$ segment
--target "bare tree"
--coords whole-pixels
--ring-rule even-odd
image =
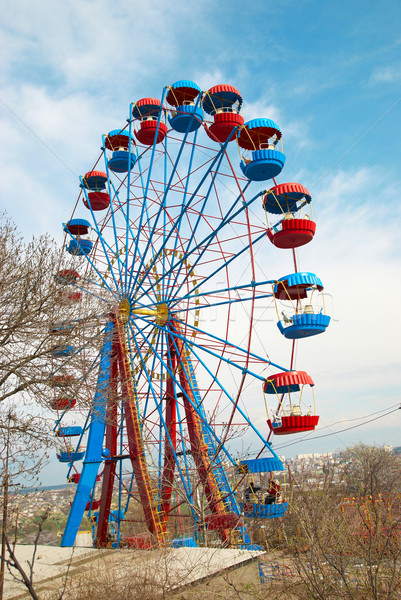
[[[341,472],[345,494],[351,496],[365,496],[381,494],[381,493],[392,494],[401,492],[401,457],[395,454],[384,447],[357,444],[349,448],[341,454],[341,461],[344,465]]]
[[[359,455],[361,473],[365,474],[365,479],[360,481],[360,490],[377,492],[376,494],[344,498],[342,485],[326,475],[324,489],[308,489],[305,485],[296,487],[293,501],[283,524],[283,533],[288,553],[291,557],[297,577],[288,591],[297,599],[311,598],[323,600],[327,598],[354,599],[358,598],[371,599],[385,598],[389,600],[401,598],[401,513],[399,496],[394,491],[390,481],[390,494],[381,485],[372,488],[372,473],[369,451]]]
[[[83,314],[88,315],[86,309],[92,305],[84,303],[83,308],[70,300],[81,299],[82,295],[71,287],[68,273],[74,272],[79,266],[75,258],[60,261],[60,250],[49,236],[41,236],[26,243],[6,214],[0,214],[0,471],[3,501],[2,512],[3,519],[0,582],[0,592],[3,584],[7,540],[7,524],[16,524],[8,503],[9,491],[18,483],[26,486],[38,485],[38,475],[47,457],[47,451],[54,442],[53,434],[54,416],[42,409],[49,409],[58,393],[68,394],[71,398],[87,388],[83,385],[85,366],[91,378],[88,358],[80,353],[78,349],[92,344],[92,353],[96,351],[96,343],[99,337],[97,327],[84,328],[89,319],[83,318],[84,327],[77,327]],[[73,338],[75,328],[81,332],[71,355],[61,351]],[[75,384],[68,389],[57,392],[57,384],[67,375]],[[90,332],[89,341],[86,337],[86,331]]]
[[[15,548],[19,517],[18,504],[14,502],[12,506],[9,505],[10,491],[15,491],[15,485],[23,487],[37,484],[40,470],[48,458],[47,449],[52,443],[51,427],[47,428],[43,418],[28,416],[11,409],[5,410],[0,408],[0,468],[2,483],[2,505],[1,550],[0,581],[0,598],[3,598],[5,567],[6,563],[11,573],[18,573],[22,581],[26,584],[32,596],[33,584],[32,580],[33,572],[33,561],[31,567],[31,572],[29,578],[25,573],[15,555]],[[40,521],[36,537],[35,548],[39,540],[45,518]],[[6,546],[8,551],[7,559]]]

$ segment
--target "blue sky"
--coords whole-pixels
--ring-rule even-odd
[[[319,274],[332,298],[334,320],[326,335],[303,343],[301,367],[314,375],[322,427],[346,419],[355,419],[395,406],[400,400],[400,321],[397,308],[401,290],[400,256],[401,52],[401,4],[396,1],[304,2],[259,0],[247,4],[239,1],[159,2],[72,0],[66,3],[20,1],[2,6],[2,65],[0,85],[1,201],[26,236],[48,232],[61,240],[61,223],[69,216],[77,195],[77,177],[88,170],[99,152],[100,134],[119,126],[128,116],[129,103],[145,96],[160,96],[162,87],[179,79],[193,79],[205,90],[218,83],[230,83],[242,91],[246,115],[274,118],[282,130],[287,161],[279,182],[298,181],[312,191],[314,213],[319,227],[314,242],[301,250],[301,267]],[[335,450],[357,441],[401,445],[399,411],[351,431],[296,444],[281,452],[289,455],[301,452]],[[321,435],[360,423],[369,417],[323,429]],[[272,355],[282,350],[276,332],[270,336]],[[273,252],[270,258],[277,271],[283,259]]]

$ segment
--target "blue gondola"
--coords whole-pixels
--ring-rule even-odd
[[[112,155],[108,162],[108,168],[114,172],[120,173],[127,172],[133,168],[136,162],[136,158],[132,142],[132,138],[128,130],[113,130],[107,134],[105,141],[105,148],[112,151]]]
[[[74,256],[81,256],[88,255],[91,251],[93,247],[93,242],[90,240],[83,239],[78,240],[73,238],[69,243],[69,245],[65,247],[69,253]]]
[[[277,325],[281,333],[288,339],[298,339],[313,336],[325,332],[330,322],[330,317],[321,313],[317,314],[313,313],[302,314],[294,314],[290,319],[286,319],[289,323],[278,321]]]
[[[203,111],[200,105],[196,106],[196,102],[202,90],[192,81],[182,80],[172,84],[166,97],[168,103],[175,108],[168,119],[171,126],[174,130],[180,133],[192,132],[199,128],[203,121]]]
[[[196,540],[192,537],[185,537],[181,538],[173,538],[171,541],[171,545],[173,548],[188,547],[197,547],[197,545]]]
[[[73,451],[69,452],[64,450],[59,452],[57,455],[59,462],[64,463],[72,463],[76,461],[82,460],[86,452],[82,451]]]
[[[281,461],[278,457],[265,457],[267,458],[252,459],[244,460],[239,463],[239,471],[243,472],[254,473],[258,473],[279,471],[283,471],[284,469],[283,463]]]
[[[78,219],[72,219],[67,222],[63,227],[63,231],[72,235],[77,235],[81,236],[83,235],[87,235],[91,228],[91,223],[84,219],[76,218]]]
[[[135,164],[136,160],[136,156],[133,152],[129,153],[126,149],[112,152],[112,157],[108,161],[108,168],[114,172],[120,173],[127,172],[133,168]]]
[[[237,134],[238,143],[241,148],[252,151],[252,159],[243,159],[240,164],[240,167],[245,176],[252,181],[262,181],[270,179],[278,175],[284,166],[286,158],[282,151],[276,150],[276,146],[282,136],[281,132],[277,124],[270,119],[260,118],[251,120],[244,124]]]
[[[278,502],[280,503],[266,504],[261,504],[241,503],[240,507],[246,517],[255,518],[273,518],[282,517],[286,511],[288,507],[288,502]]]
[[[82,434],[84,429],[80,426],[66,426],[64,427],[60,427],[56,432],[56,436],[59,437],[74,436],[78,436]]]
[[[284,166],[286,157],[282,152],[274,149],[261,149],[252,152],[252,160],[248,162],[243,160],[240,164],[240,168],[245,176],[252,181],[263,181],[274,178],[280,173]]]
[[[70,345],[61,345],[53,348],[52,353],[53,358],[58,358],[72,356],[75,352],[75,347]]]
[[[80,187],[93,191],[101,191],[106,189],[107,175],[105,172],[99,171],[91,171],[86,173],[82,179],[82,183],[81,183]]]

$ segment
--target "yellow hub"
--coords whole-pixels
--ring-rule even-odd
[[[122,322],[125,323],[128,321],[131,312],[131,308],[129,300],[125,298],[120,302],[119,307],[119,312]]]
[[[167,322],[169,315],[167,304],[163,303],[164,304],[160,304],[157,306],[156,323],[159,325],[163,326]]]
[[[131,308],[128,300],[124,299],[120,304],[120,313],[124,322],[124,315],[126,315],[126,321],[130,315],[130,314],[137,315],[151,316],[155,317],[156,323],[161,326],[165,325],[168,319],[169,315],[167,304],[163,303],[158,305],[156,309],[137,308]],[[126,302],[128,305],[128,311],[126,308]]]

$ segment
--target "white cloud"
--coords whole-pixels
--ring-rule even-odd
[[[392,83],[397,82],[401,80],[401,65],[399,64],[393,66],[389,66],[379,67],[375,68],[371,76],[371,82],[377,84],[388,83]]]
[[[202,70],[198,71],[195,71],[193,80],[198,84],[203,91],[205,91],[216,85],[219,85],[225,83],[232,85],[230,82],[227,82],[227,75],[219,68],[217,67],[212,70],[207,72]]]

